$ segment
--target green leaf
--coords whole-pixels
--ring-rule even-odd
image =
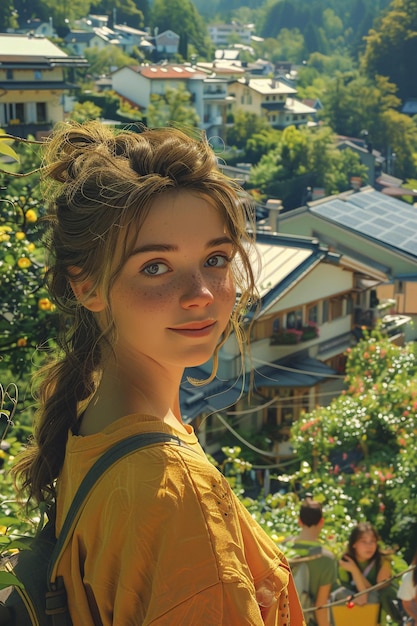
[[[8,586],[13,585],[17,586],[24,589],[24,585],[18,579],[16,576],[8,572],[2,571],[0,571],[0,589],[2,589],[8,587]]]
[[[19,525],[21,520],[15,517],[9,516],[3,515],[5,516],[0,516],[0,527],[3,526],[8,527],[14,525]]]
[[[15,150],[9,146],[6,142],[6,141],[10,141],[0,136],[0,154],[2,154],[14,159],[14,160],[19,162],[19,157]]]

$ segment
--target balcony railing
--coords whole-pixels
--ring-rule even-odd
[[[22,123],[14,121],[14,124],[6,124],[2,127],[6,133],[16,136],[25,138],[31,135],[35,137],[35,139],[39,139],[50,132],[53,128],[54,124],[52,121],[33,123]]]
[[[272,345],[290,345],[297,344],[301,342],[309,341],[318,337],[319,335],[319,328],[315,323],[311,322],[299,329],[285,329],[272,333],[270,343]]]

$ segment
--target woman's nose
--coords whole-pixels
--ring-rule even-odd
[[[212,303],[214,299],[213,290],[201,274],[187,277],[184,278],[183,287],[183,292],[181,296],[181,304],[184,308],[195,307],[204,307]]]

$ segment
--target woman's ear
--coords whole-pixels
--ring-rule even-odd
[[[80,268],[76,267],[69,267],[69,282],[72,290],[77,300],[81,304],[87,309],[93,312],[99,312],[103,311],[106,305],[104,300],[98,291],[92,291],[92,280],[88,279],[80,279],[79,277],[82,272]]]

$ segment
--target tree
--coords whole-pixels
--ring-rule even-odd
[[[147,124],[151,127],[156,127],[165,126],[174,123],[176,126],[181,125],[187,127],[197,127],[199,121],[197,113],[190,103],[191,98],[191,94],[183,88],[177,89],[170,89],[168,88],[164,95],[151,94],[151,102],[148,107],[147,114]]]
[[[82,103],[76,102],[70,116],[72,120],[74,120],[79,123],[100,118],[102,111],[99,107],[92,102],[88,100]]]
[[[196,53],[204,58],[212,58],[212,51],[213,47],[209,38],[206,26],[200,15],[191,0],[154,0],[151,7],[150,16],[150,24],[153,29],[158,28],[160,33],[166,30],[172,30],[180,36],[179,53],[184,60],[188,60],[189,56],[189,46],[192,46]]]
[[[227,127],[226,134],[226,140],[228,145],[241,149],[245,148],[249,139],[257,133],[268,131],[270,127],[266,120],[253,113],[249,113],[238,109],[234,114],[233,123]]]
[[[37,18],[41,20],[48,20],[50,14],[48,10],[48,6],[41,0],[11,0],[9,5],[14,5],[14,8],[16,11],[20,22],[24,22],[33,18]]]
[[[366,43],[365,51],[362,60],[362,65],[369,78],[377,74],[388,77],[389,80],[397,85],[399,97],[403,100],[417,97],[417,69],[414,60],[417,55],[417,0],[393,0],[388,11],[380,20],[379,26],[370,30],[369,34],[365,37]]]
[[[338,134],[354,137],[359,137],[362,130],[366,128],[375,146],[381,146],[385,131],[383,114],[390,109],[396,109],[401,101],[395,96],[396,89],[395,85],[382,76],[378,76],[373,80],[355,73],[338,73],[334,79],[329,83],[323,97],[324,111],[321,116],[333,129]]]
[[[42,0],[42,5],[47,17],[46,19],[52,18],[53,24],[59,35],[64,36],[69,30],[69,24],[72,24],[76,20],[84,17],[88,14],[90,6],[90,0],[71,0],[71,2],[56,2],[56,0]]]
[[[266,50],[267,56],[272,62],[287,61],[294,63],[301,63],[301,62],[305,56],[305,41],[304,37],[298,28],[290,29],[282,28],[279,33],[275,38],[276,45],[272,49]],[[263,46],[264,50],[267,46]]]
[[[92,0],[90,11],[93,12],[108,15],[111,23],[122,24],[124,23],[134,28],[142,28],[145,24],[145,16],[148,17],[149,7],[147,0]]]
[[[12,0],[9,0],[9,2],[0,3],[0,32],[6,32],[10,28],[17,28],[18,26]]]
[[[416,160],[417,146],[417,127],[411,118],[392,109],[388,109],[383,115],[382,120],[384,124],[385,153],[388,159],[392,158],[392,154],[395,153],[395,169],[391,173],[396,176],[405,179],[415,177],[417,168]]]
[[[41,217],[45,214],[37,185],[38,174],[22,178],[6,175],[4,165],[1,176],[2,189],[0,200],[0,357],[2,372],[12,371],[14,383],[32,371],[39,359],[39,351],[41,347],[46,348],[50,340],[55,336],[56,320],[54,313],[54,307],[48,298],[44,284],[45,262],[42,241]],[[6,167],[15,174],[36,170],[40,163],[37,146],[32,137],[28,143],[19,146],[19,162]],[[14,158],[13,149],[2,140],[0,144],[0,153],[5,153]]]
[[[88,74],[96,78],[109,73],[112,68],[133,64],[135,61],[116,46],[110,45],[100,50],[94,47],[85,49],[84,56],[89,61]]]
[[[366,181],[366,167],[360,163],[359,155],[350,150],[340,151],[335,148],[334,136],[330,128],[323,127],[318,129],[297,128],[290,126],[281,133],[276,147],[263,155],[258,164],[252,168],[249,181],[249,186],[255,188],[265,196],[278,197],[282,200],[284,208],[293,208],[302,204],[304,200],[306,187],[311,186],[323,186],[327,194],[331,195],[350,189],[350,181],[352,176],[359,176]]]
[[[275,148],[279,141],[280,131],[270,128],[265,128],[251,135],[246,142],[245,147],[245,159],[251,163],[258,163],[262,156],[266,153]]]

